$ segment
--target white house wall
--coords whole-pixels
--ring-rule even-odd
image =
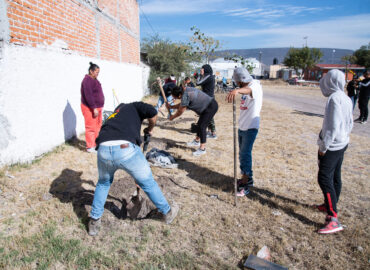
[[[0,166],[18,162],[27,162],[59,145],[76,134],[84,133],[84,121],[80,107],[80,86],[89,66],[90,60],[100,66],[100,74],[98,78],[101,83],[105,97],[105,110],[112,110],[117,103],[113,99],[112,89],[114,89],[120,102],[128,102],[140,100],[143,96],[142,75],[142,68],[137,65],[120,63],[88,58],[77,54],[66,54],[58,45],[45,48],[37,48],[5,44],[2,48],[2,53],[0,61]]]

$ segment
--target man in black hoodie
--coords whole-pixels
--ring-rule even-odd
[[[197,86],[201,86],[203,92],[210,96],[210,97],[214,98],[215,80],[215,76],[213,75],[213,71],[211,66],[208,64],[204,64],[206,65],[203,65],[200,71],[200,76],[197,81],[196,84]],[[217,138],[216,131],[215,122],[213,118],[212,119],[208,127],[208,128],[211,132],[211,134],[207,135],[208,138],[212,138],[216,139]]]

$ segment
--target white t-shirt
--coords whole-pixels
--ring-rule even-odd
[[[239,129],[244,131],[250,129],[258,129],[260,124],[260,113],[262,106],[262,100],[263,96],[262,87],[259,80],[254,80],[248,85],[251,89],[253,98],[249,95],[242,95],[241,100],[240,108]]]

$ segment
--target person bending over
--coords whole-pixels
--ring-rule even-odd
[[[168,105],[169,108],[177,109],[176,113],[170,117],[170,121],[182,115],[185,110],[189,109],[195,112],[199,115],[199,119],[197,123],[198,132],[195,139],[187,144],[189,146],[199,146],[199,149],[192,153],[194,156],[198,156],[202,155],[206,153],[206,146],[207,134],[206,129],[212,119],[216,113],[218,109],[218,104],[214,98],[212,98],[203,92],[195,88],[187,87],[183,84],[172,89],[172,96],[177,99],[181,99],[181,102],[175,105]]]
[[[89,235],[95,236],[99,231],[101,222],[101,218],[110,187],[114,179],[114,174],[116,170],[123,169],[133,177],[136,182],[162,214],[166,223],[170,224],[176,216],[179,208],[176,203],[170,206],[159,187],[157,183],[154,179],[149,165],[140,148],[141,141],[140,134],[141,124],[144,119],[148,119],[150,125],[144,130],[151,135],[157,119],[157,112],[153,106],[142,102],[134,102],[127,104],[120,104],[104,124],[96,141],[98,152],[98,168],[99,178],[94,195],[89,224]]]

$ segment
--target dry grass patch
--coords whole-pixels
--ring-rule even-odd
[[[189,131],[190,125],[195,118],[194,113],[187,111],[181,119],[171,122],[161,118],[149,148],[155,147],[169,151],[178,161],[179,169],[163,169],[154,167],[153,172],[162,189],[169,193],[181,205],[179,215],[172,225],[166,225],[155,219],[147,219],[135,221],[118,219],[115,214],[115,207],[119,208],[120,200],[117,181],[131,181],[124,172],[117,172],[104,215],[102,232],[94,239],[86,234],[86,223],[97,178],[96,156],[80,151],[80,141],[64,145],[62,150],[48,155],[36,163],[24,168],[5,168],[0,176],[0,247],[0,267],[5,269],[41,267],[51,268],[144,269],[237,269],[249,254],[255,254],[264,244],[270,248],[273,261],[293,269],[365,269],[369,267],[369,234],[368,230],[370,193],[368,181],[370,175],[368,170],[370,142],[368,138],[353,135],[351,144],[346,153],[342,170],[343,176],[343,189],[338,207],[341,221],[346,227],[344,231],[335,235],[322,236],[315,233],[324,220],[324,214],[316,212],[309,205],[322,202],[323,197],[317,183],[316,140],[322,122],[321,118],[295,114],[290,110],[274,103],[264,102],[261,127],[254,148],[254,163],[255,187],[248,198],[239,198],[239,208],[234,208],[233,183],[232,107],[224,102],[224,95],[218,95],[220,109],[216,116],[218,139],[207,141],[207,155],[200,157],[192,157],[192,149],[185,145],[194,137]],[[58,190],[65,191],[51,197],[47,196],[53,184],[58,184]],[[10,174],[15,178],[10,178],[5,175]],[[64,250],[71,250],[67,255]]]

